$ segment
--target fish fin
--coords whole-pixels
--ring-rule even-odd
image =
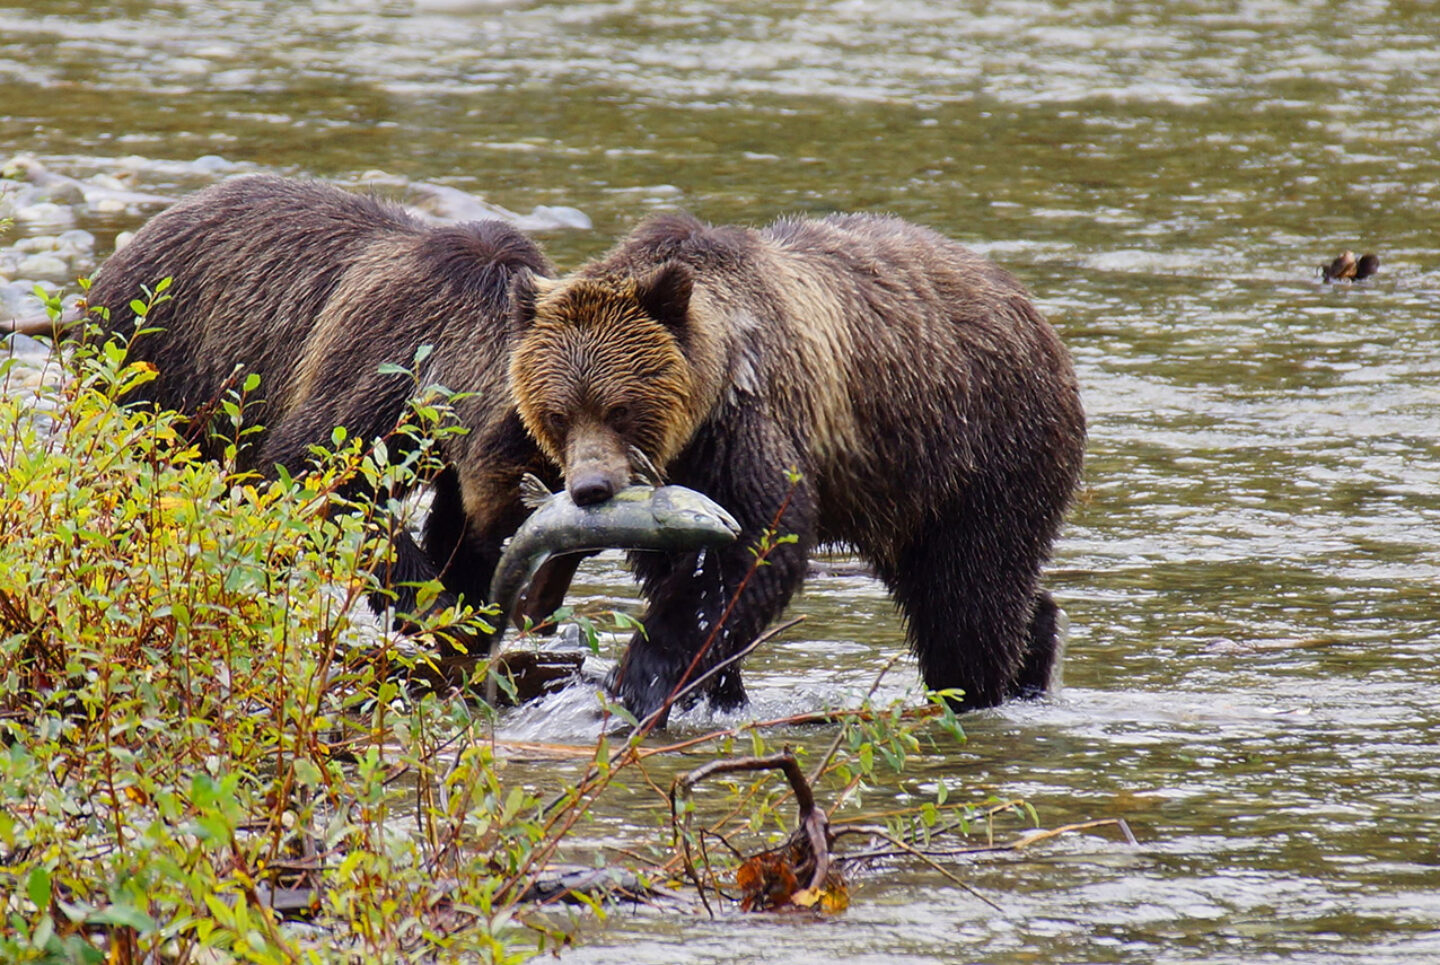
[[[632,444],[628,451],[634,477],[644,484],[655,486],[660,486],[664,484],[664,474],[642,450]]]
[[[520,481],[521,501],[528,508],[534,509],[548,500],[554,495],[545,483],[536,476],[528,472],[523,474]]]

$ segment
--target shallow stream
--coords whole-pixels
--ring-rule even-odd
[[[966,746],[941,745],[866,806],[903,805],[915,789],[942,779],[976,799],[1027,797],[1045,825],[1123,816],[1140,842],[1132,847],[1108,831],[1072,835],[958,869],[1000,912],[921,866],[897,865],[858,880],[849,912],[830,921],[616,913],[562,959],[598,963],[814,962],[1423,962],[1440,960],[1440,609],[1440,334],[1440,16],[1425,2],[1226,0],[935,3],[931,0],[622,0],[589,2],[188,0],[0,0],[0,160],[24,152],[62,181],[48,192],[20,179],[0,201],[17,226],[0,238],[0,313],[27,311],[33,282],[70,282],[162,204],[236,170],[270,170],[354,183],[455,186],[508,209],[579,208],[594,227],[556,227],[538,235],[562,268],[598,252],[645,211],[682,206],[709,220],[763,223],[781,214],[884,209],[936,227],[1006,265],[1030,287],[1075,354],[1091,424],[1087,483],[1047,578],[1072,625],[1063,688],[1051,699],[968,716]],[[765,719],[855,700],[903,641],[890,604],[874,582],[841,566],[812,580],[794,610],[808,621],[749,661],[752,715]],[[559,742],[585,737],[590,717],[570,698],[509,717],[508,735]],[[584,834],[599,842],[653,827],[653,798],[617,796]],[[1346,248],[1380,253],[1381,273],[1361,284],[1321,285],[1316,267]],[[583,571],[580,597],[628,599],[626,574],[605,561]],[[912,664],[885,678],[897,694],[914,684]],[[695,714],[671,728],[683,736],[712,723]],[[534,779],[564,779],[549,764]]]

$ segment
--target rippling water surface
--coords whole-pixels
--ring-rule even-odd
[[[248,0],[0,1],[0,155],[27,152],[50,171],[108,189],[177,197],[235,169],[278,170],[354,183],[383,170],[396,183],[450,184],[522,213],[542,204],[578,207],[595,225],[540,235],[562,267],[595,253],[648,209],[684,206],[711,220],[760,223],[786,212],[890,210],[939,228],[1013,269],[1061,329],[1076,358],[1092,426],[1087,482],[1048,577],[1071,619],[1065,686],[1053,699],[970,716],[966,746],[941,746],[889,794],[944,780],[982,798],[1027,796],[1046,825],[1121,816],[1135,829],[1138,847],[1101,832],[1054,839],[1025,853],[959,868],[998,911],[923,868],[882,869],[858,881],[851,911],[829,922],[616,914],[564,958],[584,962],[888,961],[1083,962],[1440,961],[1440,713],[1435,586],[1440,573],[1440,363],[1435,324],[1440,304],[1440,18],[1428,4],[1397,2],[790,2],[252,2]],[[813,579],[796,607],[809,621],[751,660],[752,713],[767,718],[858,698],[879,665],[903,647],[891,606],[875,583],[842,569]],[[0,306],[21,311],[29,285],[86,271],[159,204],[94,193],[36,212],[34,192],[0,247]],[[589,734],[589,713],[570,697],[512,716],[511,734],[563,741]],[[1382,273],[1360,285],[1322,286],[1315,267],[1347,247],[1381,253]],[[587,833],[598,843],[652,823],[653,797],[617,798]],[[625,574],[604,561],[583,571],[584,595],[625,601]],[[905,664],[886,681],[899,694],[915,677]]]

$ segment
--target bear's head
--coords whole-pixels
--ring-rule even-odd
[[[515,325],[510,371],[512,389],[523,423],[548,457],[561,468],[570,497],[579,505],[603,502],[632,481],[631,446],[662,468],[684,447],[696,427],[697,375],[688,354],[693,333],[689,312],[693,283],[692,271],[678,263],[666,263],[640,276],[576,277],[555,282],[525,273],[514,285]]]

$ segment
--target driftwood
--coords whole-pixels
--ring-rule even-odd
[[[678,896],[645,882],[637,873],[617,868],[589,868],[578,866],[553,866],[547,868],[528,885],[519,897],[519,901],[530,904],[565,904],[592,905],[598,902],[615,903],[652,904],[663,900],[678,901]],[[257,904],[270,909],[286,920],[314,920],[322,910],[323,889],[317,882],[318,863],[310,862],[289,862],[282,859],[268,869],[279,878],[292,880],[291,884],[256,883],[250,898]],[[443,894],[455,887],[453,882],[441,880],[435,882],[435,890]],[[225,901],[233,905],[233,898]]]
[[[39,336],[59,340],[67,329],[71,328],[85,316],[77,309],[67,309],[58,320],[52,319],[47,315],[27,316],[0,322],[0,334],[16,333],[32,337]]]

